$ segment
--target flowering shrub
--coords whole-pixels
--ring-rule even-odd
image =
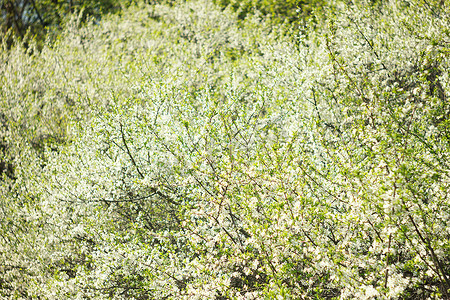
[[[333,3],[335,8],[309,36],[289,37],[277,28],[249,17],[239,26],[236,16],[204,0],[172,5],[133,5],[120,16],[108,16],[99,23],[79,27],[75,19],[56,43],[39,52],[25,53],[20,46],[1,53],[1,106],[5,121],[1,131],[5,146],[2,159],[14,165],[13,177],[3,173],[1,207],[1,296],[10,298],[179,299],[446,299],[450,293],[449,196],[449,132],[448,39],[449,11],[444,7],[417,0],[408,2],[366,3]]]

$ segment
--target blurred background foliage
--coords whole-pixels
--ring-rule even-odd
[[[15,0],[0,0],[0,17],[1,39],[7,38],[10,46],[14,36],[23,39],[27,34],[32,37],[36,37],[39,40],[44,40],[47,33],[54,33],[62,30],[62,25],[70,14],[81,11],[84,17],[91,16],[98,19],[104,14],[114,12],[116,12],[121,9],[124,1],[106,0]]]
[[[58,34],[72,13],[81,13],[83,21],[87,20],[89,16],[98,21],[104,14],[120,12],[126,6],[133,4],[133,0],[125,1],[103,0],[0,0],[0,41],[6,38],[9,48],[15,39],[35,38],[42,43],[45,39]],[[303,25],[314,16],[325,6],[326,2],[322,0],[289,0],[285,1],[275,0],[216,0],[213,2],[224,9],[228,8],[237,13],[239,18],[244,19],[249,15],[259,14],[263,17],[268,17],[276,23],[287,23],[292,28],[298,29],[299,25]],[[173,0],[150,0],[146,3],[153,4],[158,3],[175,4]]]
[[[317,12],[321,10],[326,3],[324,0],[285,0],[287,1],[274,0],[213,0],[216,4],[224,8],[228,7],[237,12],[240,19],[243,19],[250,14],[260,13],[264,16],[269,16],[274,21],[280,23],[286,23],[296,25],[301,25],[310,18],[314,16],[313,12]]]

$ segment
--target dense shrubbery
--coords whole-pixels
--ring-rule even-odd
[[[80,14],[80,19],[93,18],[98,19],[104,14],[118,11],[129,3],[124,1],[100,0],[90,1],[92,0],[72,0],[66,1],[44,0],[2,0],[0,3],[0,41],[10,46],[16,37],[27,43],[30,38],[38,42],[39,49],[45,40],[58,35],[66,22],[72,14]]]
[[[450,293],[449,168],[450,143],[449,64],[449,10],[445,7],[414,0],[383,3],[332,3],[335,8],[308,36],[288,37],[283,30],[249,16],[239,25],[237,15],[221,10],[208,1],[194,1],[171,6],[154,4],[129,7],[119,16],[109,16],[96,25],[79,26],[75,18],[56,42],[39,52],[17,46],[0,54],[1,155],[2,169],[0,208],[0,295],[5,298],[184,299],[446,299]]]
[[[286,22],[292,25],[297,26],[302,23],[304,23],[318,11],[320,11],[326,2],[321,0],[311,0],[307,1],[301,0],[290,0],[286,1],[272,0],[248,0],[244,1],[234,0],[216,0],[213,2],[222,7],[229,8],[236,12],[239,19],[245,19],[247,16],[255,13],[270,17],[271,19],[282,23]]]

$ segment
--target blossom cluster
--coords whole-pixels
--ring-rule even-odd
[[[241,21],[230,10],[222,10],[208,0],[195,0],[174,4],[137,4],[92,24],[80,25],[75,17],[60,38],[40,51],[24,50],[20,45],[0,53],[0,91],[2,160],[11,161],[15,174],[2,173],[0,200],[0,296],[5,298],[82,299],[447,299],[450,294],[450,124],[449,47],[450,10],[434,1],[330,1],[328,10],[322,11],[300,35],[287,34],[284,27],[251,16]]]

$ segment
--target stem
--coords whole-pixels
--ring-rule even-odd
[[[130,150],[125,139],[125,135],[123,130],[123,126],[121,122],[120,125],[120,129],[122,141],[126,149],[127,153],[130,158],[133,165],[136,169],[138,173],[142,180],[144,177],[144,176],[141,172],[135,161],[133,156],[132,155]]]
[[[45,27],[45,23],[39,12],[39,10],[37,8],[34,0],[31,0],[33,7],[35,11],[42,26]]]
[[[392,235],[391,233],[389,236],[388,246],[388,250],[386,254],[386,268],[385,279],[384,288],[387,288],[387,284],[389,272],[388,266],[389,262],[389,255],[391,243]]]

